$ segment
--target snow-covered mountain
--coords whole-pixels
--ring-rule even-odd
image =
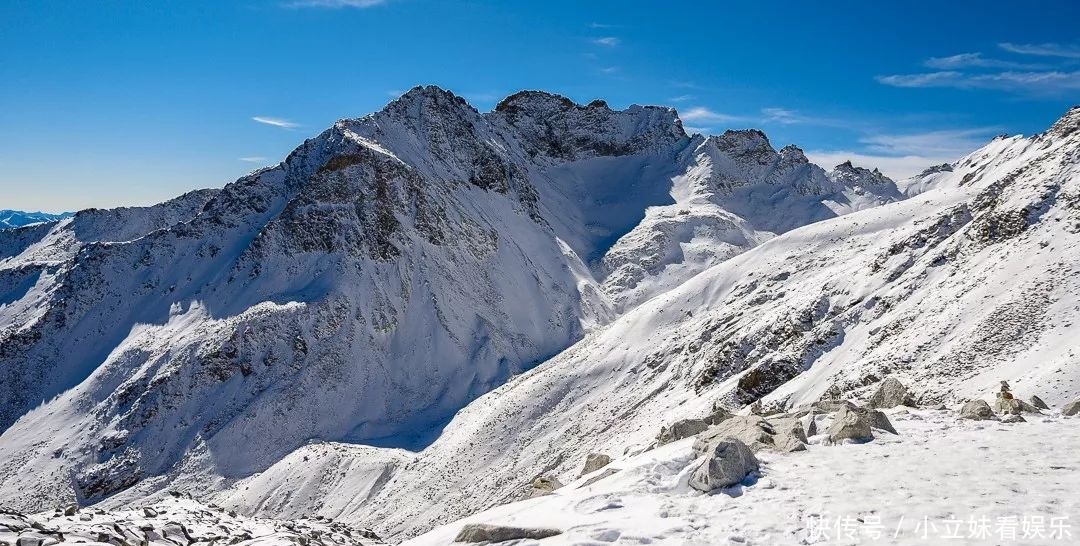
[[[1080,368],[1075,365],[1080,285],[1076,197],[1080,192],[1080,108],[1075,108],[1045,133],[1028,138],[1000,138],[963,159],[931,189],[911,199],[793,230],[709,269],[676,288],[647,301],[545,363],[471,403],[454,417],[436,442],[418,454],[372,453],[367,448],[333,443],[307,445],[284,462],[237,484],[217,498],[247,510],[267,510],[286,516],[310,510],[310,500],[280,495],[287,487],[321,491],[324,512],[376,523],[387,536],[410,536],[483,509],[523,498],[535,477],[552,476],[570,484],[589,452],[601,452],[629,460],[650,446],[661,427],[681,418],[706,416],[718,405],[734,409],[760,399],[765,407],[788,407],[825,398],[862,397],[885,375],[902,376],[923,406],[991,396],[1005,377],[1024,395],[1037,394],[1056,407],[1080,395]],[[365,471],[349,465],[351,460],[381,463]],[[319,472],[298,472],[300,458]]]
[[[68,212],[60,213],[55,213],[33,212],[4,209],[0,211],[0,229],[15,228],[37,223],[52,222],[66,218],[73,214]]]
[[[688,137],[673,109],[637,106],[616,112],[600,101],[583,105],[543,92],[519,92],[483,114],[446,90],[423,86],[364,118],[343,120],[293,151],[285,161],[216,190],[194,192],[154,207],[84,211],[60,222],[0,232],[0,497],[21,510],[42,509],[72,501],[118,506],[178,488],[249,513],[292,518],[314,513],[377,528],[379,535],[400,538],[522,496],[524,486],[540,475],[570,476],[588,452],[635,453],[649,444],[662,424],[760,400],[780,407],[828,396],[859,395],[887,372],[918,380],[924,401],[980,394],[1002,372],[1025,383],[1075,377],[1063,339],[1071,332],[1075,283],[1070,268],[1080,111],[1075,109],[1042,136],[1003,139],[903,190],[876,171],[841,164],[828,174],[791,145],[776,151],[761,131],[730,131],[717,137]],[[1048,367],[1019,367],[1033,350]],[[1063,382],[1051,397],[1076,394]]]

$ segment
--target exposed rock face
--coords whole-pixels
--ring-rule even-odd
[[[556,529],[529,528],[499,525],[479,524],[466,524],[453,541],[455,542],[470,543],[486,542],[495,543],[524,539],[539,540],[561,534],[561,531]]]
[[[871,408],[887,409],[902,405],[909,406],[915,406],[914,400],[907,389],[900,381],[893,377],[887,377],[869,399],[867,405]]]
[[[739,440],[730,438],[711,443],[707,452],[707,458],[693,473],[688,484],[699,491],[708,492],[740,483],[752,472],[757,472],[759,468],[759,462],[748,446]]]
[[[865,442],[873,439],[872,422],[868,414],[845,407],[841,407],[833,417],[828,430],[828,440],[834,443],[839,443],[845,440],[849,440],[857,442]]]
[[[996,419],[996,415],[989,405],[983,400],[972,400],[965,403],[962,407],[959,415],[961,419],[983,420]]]
[[[606,466],[611,463],[611,459],[608,455],[600,453],[590,453],[587,457],[580,474],[582,476],[586,475]]]

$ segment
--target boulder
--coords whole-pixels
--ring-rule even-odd
[[[856,412],[861,413],[865,412],[866,417],[870,420],[870,426],[874,429],[884,430],[895,435],[898,434],[891,422],[883,412],[876,410],[865,410],[861,412],[857,409]]]
[[[1014,423],[1027,422],[1021,415],[1017,414],[1012,414],[1002,419],[1001,423]]]
[[[153,508],[149,507],[144,507],[143,509],[143,513],[145,517],[149,518],[153,518],[157,516],[158,512]]]
[[[600,453],[590,453],[586,458],[583,468],[579,476],[583,476],[606,466],[611,463],[611,459],[608,455]]]
[[[1040,410],[1050,410],[1049,406],[1039,397],[1034,394],[1030,399],[1031,405]]]
[[[806,444],[808,439],[801,421],[797,418],[793,416],[778,417],[768,418],[767,421],[772,427],[774,431],[773,440],[773,447],[778,451],[785,453],[806,450]]]
[[[712,444],[706,459],[692,474],[688,484],[699,491],[708,492],[740,483],[752,472],[757,472],[759,468],[759,462],[746,444],[736,439],[725,439]]]
[[[871,419],[867,413],[843,407],[833,417],[828,430],[828,438],[831,443],[837,443],[847,440],[859,442],[869,441],[873,439]]]
[[[519,540],[524,539],[539,540],[561,534],[561,530],[542,528],[529,528],[512,526],[481,524],[466,524],[455,538],[454,542],[474,543],[485,542],[497,543],[512,540]]]
[[[705,419],[683,419],[674,423],[669,426],[662,427],[660,432],[656,438],[657,446],[662,445],[693,436],[705,431],[710,425]]]
[[[1080,414],[1080,398],[1063,406],[1062,410],[1062,414],[1066,416],[1072,416]]]
[[[564,486],[557,478],[549,476],[542,476],[537,478],[531,483],[528,498],[532,498],[547,495]]]
[[[996,415],[988,404],[983,400],[970,400],[963,405],[960,411],[960,418],[964,419],[981,420],[995,419]]]
[[[907,406],[915,406],[914,400],[906,387],[898,380],[892,377],[888,377],[880,383],[877,389],[872,395],[867,403],[868,407],[873,408],[887,409],[902,405]]]
[[[748,446],[755,452],[775,444],[774,438],[776,431],[773,426],[764,417],[756,415],[747,415],[745,416],[735,416],[717,425],[710,427],[704,432],[699,435],[693,446],[694,451],[700,454],[713,452],[716,443],[729,439],[736,439]]]
[[[992,408],[994,412],[1005,415],[1012,414],[1019,414],[1021,410],[1020,400],[1012,397],[1007,392],[999,392]]]

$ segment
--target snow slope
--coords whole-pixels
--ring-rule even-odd
[[[1075,419],[1049,415],[1017,424],[958,420],[954,410],[910,410],[905,408],[886,412],[900,435],[883,434],[866,444],[823,445],[813,436],[807,451],[788,454],[760,452],[760,476],[712,494],[697,492],[686,485],[692,472],[701,461],[691,449],[694,439],[682,440],[639,455],[617,458],[609,467],[576,480],[548,496],[502,505],[441,527],[403,544],[407,546],[448,545],[467,522],[558,529],[563,533],[542,541],[521,541],[520,545],[645,544],[680,546],[730,544],[792,545],[821,544],[1073,544],[1080,535],[1075,515],[1080,508],[1080,499],[1073,493],[1080,484],[1080,474],[1071,453],[1080,447],[1080,433]],[[586,486],[588,481],[613,468],[616,473]]]

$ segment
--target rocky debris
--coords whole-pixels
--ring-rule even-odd
[[[99,546],[186,546],[196,543],[227,545],[268,537],[281,539],[281,544],[294,544],[298,546],[361,546],[384,544],[373,531],[322,518],[289,520],[238,517],[189,499],[169,499],[150,507],[110,510],[72,511],[70,505],[52,512],[30,515],[0,510],[0,543],[12,546],[47,546],[95,542]],[[169,519],[165,521],[160,517],[167,514]]]
[[[740,483],[751,473],[759,471],[759,462],[749,447],[738,439],[726,438],[710,444],[706,459],[693,473],[689,482],[690,486],[700,491],[708,492]]]
[[[1012,414],[1002,419],[1001,423],[1014,423],[1027,422],[1021,415],[1017,414]]]
[[[1030,399],[1031,405],[1040,410],[1050,410],[1050,408],[1041,398],[1036,395],[1032,395]]]
[[[529,487],[528,498],[533,498],[550,494],[564,485],[554,476],[540,476],[533,480],[533,481]]]
[[[881,382],[878,388],[873,394],[868,401],[867,406],[871,408],[886,409],[902,405],[907,406],[915,406],[914,400],[906,386],[894,377],[888,377]]]
[[[872,428],[886,431],[894,435],[898,434],[891,422],[883,412],[876,410],[868,410],[860,408],[854,411],[864,413],[869,420]]]
[[[989,405],[983,400],[970,400],[963,405],[960,411],[960,418],[964,419],[981,420],[985,420],[996,419],[996,415]]]
[[[583,476],[606,466],[611,463],[611,459],[608,455],[600,453],[590,453],[587,457],[581,472],[579,476]]]
[[[1080,399],[1078,399],[1066,404],[1062,409],[1062,414],[1066,416],[1072,416],[1080,414]]]
[[[838,443],[848,440],[859,442],[865,442],[873,439],[872,420],[868,412],[860,412],[843,406],[833,417],[828,430],[828,440],[832,443]]]
[[[525,539],[538,540],[562,534],[558,529],[532,528],[484,524],[466,524],[455,538],[453,542],[471,543],[486,542],[495,543],[513,540],[520,540]]]

